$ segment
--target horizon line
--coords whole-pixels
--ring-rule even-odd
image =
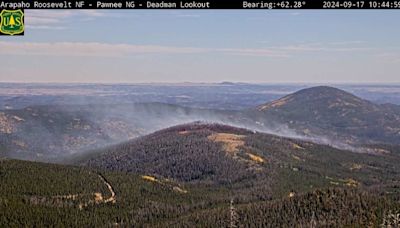
[[[225,85],[234,84],[241,85],[239,84],[256,85],[396,85],[400,86],[400,82],[255,82],[233,81],[207,82],[191,82],[187,81],[175,82],[50,82],[52,81],[46,82],[26,82],[14,81],[16,82],[10,81],[0,81],[0,84],[47,84],[68,85],[66,84],[75,85],[118,85],[154,85],[161,84],[166,85],[183,84],[202,85],[206,84],[217,85]]]

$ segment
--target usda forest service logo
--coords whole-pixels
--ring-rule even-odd
[[[24,12],[20,9],[16,10],[2,10],[0,14],[0,24],[1,22],[0,29],[0,34],[3,35],[23,35],[24,33]]]

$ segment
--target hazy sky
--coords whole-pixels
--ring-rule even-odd
[[[0,81],[7,82],[92,82],[113,83],[160,82],[219,82],[224,81],[272,83],[281,82],[328,83],[367,83],[374,82],[387,83],[400,83],[400,12],[387,10],[343,11],[339,10],[275,11],[254,10],[188,11],[159,10],[101,11],[61,11],[27,10],[25,20],[26,26],[25,37],[0,37]]]

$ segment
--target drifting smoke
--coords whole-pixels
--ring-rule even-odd
[[[300,134],[285,124],[270,120],[264,120],[263,122],[257,121],[250,117],[246,111],[220,110],[191,108],[174,105],[159,103],[142,103],[144,104],[120,105],[107,105],[102,109],[98,109],[92,112],[88,112],[88,118],[101,127],[107,135],[114,136],[112,143],[117,143],[148,134],[168,127],[195,122],[216,123],[240,128],[244,128],[252,131],[271,134],[283,137],[292,138],[331,146],[340,149],[348,150],[356,152],[367,152],[367,149],[353,146],[336,139],[331,139],[326,136],[322,136],[314,134],[304,135],[306,134]],[[122,124],[119,126],[125,128],[125,131],[121,131],[121,128],[110,128],[109,124],[116,120]]]
[[[29,160],[52,161],[60,161],[72,155],[80,154],[86,151],[122,142],[151,133],[155,131],[174,126],[198,121],[209,123],[215,123],[248,129],[257,132],[272,134],[284,137],[293,138],[331,146],[341,149],[351,150],[357,152],[365,152],[365,148],[356,148],[350,145],[316,135],[308,135],[300,134],[286,125],[275,121],[252,117],[247,110],[241,111],[205,109],[184,107],[162,103],[135,103],[131,104],[101,104],[52,106],[40,106],[16,110],[7,111],[7,122],[23,127],[16,130],[1,139],[1,144],[12,145],[11,150],[7,155],[16,158]]]
[[[260,88],[249,85],[244,85],[237,87],[231,85],[219,87],[213,90],[207,87],[207,92],[214,91],[211,95],[205,96],[205,87],[179,87],[179,92],[174,93],[174,89],[166,89],[161,86],[157,87],[151,86],[138,87],[124,86],[64,86],[44,85],[38,88],[37,95],[23,93],[11,99],[7,96],[0,98],[0,102],[4,108],[3,121],[5,125],[12,123],[15,128],[11,133],[1,134],[0,143],[0,149],[6,152],[6,156],[22,159],[48,161],[60,160],[72,155],[118,143],[138,137],[169,127],[198,121],[228,125],[248,129],[254,131],[303,140],[357,152],[366,152],[366,149],[350,145],[334,135],[327,135],[320,132],[305,134],[273,119],[263,116],[257,116],[257,110],[243,108],[254,107],[254,103],[249,103],[246,99],[238,101],[236,94],[244,93],[240,88],[246,91],[255,91]],[[266,102],[266,95],[259,90],[260,94],[251,94],[252,102],[259,103]],[[172,104],[180,102],[174,99],[182,100],[185,107]],[[47,91],[49,96],[38,96]],[[24,120],[13,119],[14,115]],[[217,92],[224,89],[225,93],[220,94]],[[208,109],[194,107],[204,107],[205,102]],[[42,106],[26,107],[33,104]],[[17,93],[13,90],[7,93]],[[3,123],[0,118],[0,128]],[[1,145],[6,145],[5,150]],[[29,91],[22,89],[17,91]],[[161,100],[163,103],[155,103]]]

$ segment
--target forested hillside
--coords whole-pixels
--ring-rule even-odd
[[[319,190],[275,201],[244,204],[230,204],[230,209],[222,208],[218,208],[192,214],[175,220],[157,224],[157,227],[166,227],[170,226],[185,227],[262,227],[285,227],[289,228],[296,227],[398,227],[400,224],[398,219],[399,215],[399,204],[385,198],[372,195],[352,189],[327,189],[325,190]]]
[[[262,120],[275,121],[286,125],[291,129],[295,130],[298,134],[311,137],[315,136],[319,136],[321,143],[335,142],[339,142],[350,145],[370,144],[377,143],[400,144],[400,117],[399,106],[395,105],[387,105],[376,104],[347,92],[333,87],[321,86],[304,89],[271,102],[258,106],[255,110],[249,111]]]
[[[13,160],[1,160],[0,165],[0,227],[19,227],[23,226],[32,227],[109,227],[114,225],[129,226],[149,225],[166,220],[177,218],[185,213],[192,213],[221,205],[226,201],[226,189],[210,189],[206,187],[187,187],[183,184],[164,179],[155,179],[151,176],[129,175],[122,173],[99,172],[92,170],[77,167],[54,165]],[[106,184],[107,183],[112,187],[112,193]]]
[[[380,146],[381,154],[368,154],[336,149],[331,147],[298,140],[290,139],[228,126],[215,124],[194,123],[174,127],[159,131],[147,136],[101,150],[93,151],[84,157],[79,158],[77,162],[83,165],[106,170],[121,171],[130,173],[152,175],[176,180],[189,183],[200,183],[228,187],[238,192],[239,198],[250,199],[273,199],[288,195],[293,190],[304,192],[323,187],[346,186],[367,188],[383,192],[387,189],[397,192],[400,183],[399,148],[395,146]],[[241,193],[244,187],[247,193]]]
[[[335,187],[303,192],[295,192],[273,200],[243,200],[234,195],[230,189],[222,186],[209,186],[202,184],[189,184],[147,175],[138,175],[115,172],[102,172],[91,169],[11,160],[0,160],[0,178],[2,182],[0,189],[0,227],[113,227],[191,227],[195,226],[210,227],[338,227],[379,227],[384,224],[400,225],[394,220],[399,216],[400,206],[395,196],[375,194],[356,187]],[[243,194],[248,191],[243,187]]]

